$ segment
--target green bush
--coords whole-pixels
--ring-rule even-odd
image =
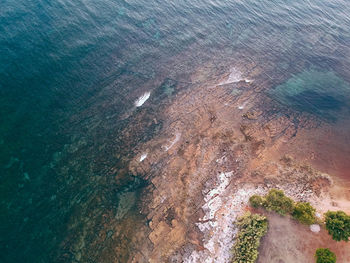
[[[327,248],[321,248],[317,249],[315,254],[316,262],[317,263],[335,263],[336,261],[336,255],[331,251]]]
[[[279,214],[283,215],[288,214],[293,212],[294,208],[294,203],[292,199],[284,195],[284,191],[276,189],[271,189],[267,195],[265,196],[266,201],[264,205],[267,210],[274,211]]]
[[[248,212],[237,220],[236,225],[240,228],[236,238],[236,242],[233,249],[234,257],[232,263],[254,263],[258,257],[258,249],[260,245],[260,239],[265,235],[267,231],[268,223],[266,217],[261,215],[256,214],[252,214]]]
[[[262,196],[256,195],[252,195],[249,200],[250,203],[252,207],[257,208],[263,206],[265,202],[265,200]]]
[[[315,223],[316,219],[315,213],[316,211],[309,203],[305,202],[299,202],[295,204],[293,200],[285,195],[282,190],[275,189],[271,189],[266,196],[252,195],[249,200],[251,206],[255,208],[263,207],[270,211],[273,211],[277,213],[282,215],[291,214],[294,218],[302,223],[307,224],[311,224]]]
[[[310,225],[314,223],[315,223],[316,219],[315,213],[316,211],[316,209],[311,206],[310,203],[306,202],[298,202],[295,206],[292,215],[295,219],[304,224],[308,224]]]
[[[345,212],[341,211],[327,211],[329,212],[325,213],[325,218],[326,228],[333,239],[337,241],[341,241],[342,240],[347,242],[349,240],[350,234],[350,216],[348,216]]]

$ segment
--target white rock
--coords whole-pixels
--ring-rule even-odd
[[[316,224],[312,224],[311,226],[310,224],[310,230],[315,233],[321,232],[320,231],[320,225]]]

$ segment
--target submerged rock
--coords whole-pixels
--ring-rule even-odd
[[[333,120],[337,118],[337,112],[344,107],[350,107],[347,102],[350,97],[350,84],[332,71],[324,71],[312,69],[308,69],[293,76],[283,83],[268,92],[271,95],[283,104],[290,106],[299,111],[313,114],[326,119]]]

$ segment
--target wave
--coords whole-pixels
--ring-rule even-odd
[[[151,93],[150,92],[146,92],[136,100],[134,104],[135,104],[136,107],[139,107],[143,105],[149,98]]]

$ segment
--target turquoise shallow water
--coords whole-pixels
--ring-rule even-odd
[[[344,0],[325,1],[321,0],[299,1],[265,0],[233,1],[163,1],[153,0],[51,1],[1,0],[0,5],[0,192],[1,199],[0,228],[0,262],[79,262],[86,249],[93,249],[94,232],[104,231],[102,217],[104,213],[113,213],[117,221],[127,217],[134,218],[135,222],[142,222],[143,218],[136,212],[140,189],[147,183],[129,174],[125,168],[138,142],[148,140],[161,129],[162,123],[134,127],[132,123],[151,122],[160,106],[167,103],[175,93],[176,88],[189,88],[190,76],[199,67],[207,65],[219,73],[230,68],[230,63],[236,59],[231,56],[239,51],[274,75],[268,75],[274,88],[268,95],[287,106],[335,121],[339,110],[349,108],[350,54],[350,4]],[[107,239],[93,254],[90,262],[110,262],[99,256],[116,253]],[[154,95],[143,110],[135,110],[134,102],[144,91],[152,91]],[[133,248],[120,251],[121,262],[125,261]]]
[[[349,102],[350,87],[348,82],[347,82],[332,71],[327,71],[312,69],[308,69],[296,74],[280,85],[276,86],[270,93],[273,97],[275,97],[281,102],[297,110],[313,114],[328,121],[336,121],[338,113],[344,108],[349,108]]]

